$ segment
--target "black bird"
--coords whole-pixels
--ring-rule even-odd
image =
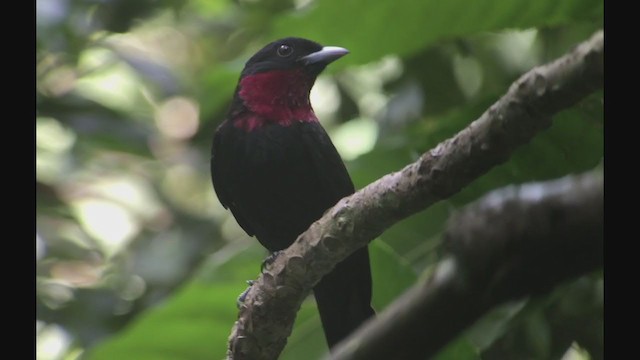
[[[214,189],[222,205],[231,211],[240,226],[251,236],[255,236],[264,247],[273,252],[287,248],[304,231],[342,198],[354,193],[354,186],[340,157],[329,137],[318,121],[309,100],[310,91],[317,77],[328,64],[348,53],[345,48],[324,46],[309,40],[291,37],[275,41],[267,45],[248,60],[242,73],[225,120],[217,129],[213,140],[211,171]],[[327,342],[331,348],[375,313],[371,306],[371,277],[368,249],[364,246],[339,264],[316,285],[314,292]]]

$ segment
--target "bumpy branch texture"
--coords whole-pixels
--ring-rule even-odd
[[[591,93],[603,87],[604,35],[601,31],[566,55],[549,64],[532,69],[515,82],[504,96],[487,110],[483,115],[453,137],[443,142],[400,171],[389,174],[339,202],[316,222],[276,259],[256,281],[247,295],[229,339],[228,357],[234,359],[276,359],[284,347],[301,303],[313,286],[340,261],[375,238],[393,224],[456,193],[479,176],[507,160],[516,148],[527,143],[539,132],[549,127],[554,114],[573,105]]]
[[[451,218],[444,236],[444,243],[451,255],[441,262],[433,276],[423,283],[415,286],[397,300],[373,321],[366,324],[334,350],[331,359],[420,359],[429,358],[489,309],[505,301],[523,296],[543,293],[566,279],[600,268],[603,264],[603,204],[604,194],[602,169],[576,177],[572,176],[549,182],[528,184],[518,187],[513,186],[495,191],[467,207]]]

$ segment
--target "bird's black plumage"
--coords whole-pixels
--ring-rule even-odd
[[[231,211],[239,224],[249,235],[254,235],[269,251],[278,251],[287,247],[316,220],[340,199],[353,193],[354,186],[340,157],[329,137],[316,118],[309,102],[309,92],[317,76],[328,63],[345,54],[344,49],[324,47],[312,41],[296,38],[287,38],[273,42],[258,52],[247,62],[225,121],[219,126],[214,137],[211,163],[212,181],[220,202]],[[374,313],[371,307],[371,278],[368,252],[366,247],[355,252],[321,280],[314,289],[326,337],[330,346],[335,345]]]

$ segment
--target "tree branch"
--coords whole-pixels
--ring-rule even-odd
[[[603,85],[604,38],[601,30],[566,55],[549,64],[532,69],[515,82],[504,96],[487,110],[483,115],[457,134],[421,156],[419,160],[394,173],[389,174],[339,202],[329,210],[276,259],[256,281],[247,295],[229,339],[228,357],[235,359],[275,359],[283,349],[301,303],[313,286],[340,261],[375,238],[393,224],[456,193],[479,176],[506,160],[517,147],[527,143],[539,132],[549,127],[554,114],[573,105]]]
[[[440,263],[434,274],[427,281],[412,288],[398,299],[373,321],[367,323],[334,350],[331,359],[406,359],[429,358],[492,307],[506,301],[527,295],[544,293],[566,279],[598,269],[603,265],[603,175],[601,169],[576,177],[570,176],[554,181],[509,187],[495,191],[473,204],[468,206],[450,219],[444,237],[444,243],[452,254]]]

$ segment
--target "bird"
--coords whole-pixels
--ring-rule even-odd
[[[309,96],[318,75],[331,63],[349,53],[347,49],[335,46],[323,46],[311,40],[295,37],[287,37],[269,43],[248,59],[241,74],[225,118],[215,131],[211,155],[211,176],[214,190],[221,204],[230,211],[242,229],[250,236],[254,236],[269,251],[275,253],[288,247],[314,222],[341,199],[354,193],[354,185],[338,152],[313,111]],[[366,246],[357,250],[340,263],[314,286],[313,290],[327,344],[331,349],[368,319],[376,314],[371,305],[372,285],[369,254]]]

